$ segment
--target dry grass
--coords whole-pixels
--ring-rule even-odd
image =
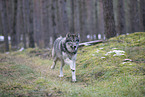
[[[58,78],[59,73],[60,63],[56,66],[55,70],[51,70],[50,67],[52,63],[51,57],[50,55],[51,51],[47,50],[33,49],[28,49],[24,51],[20,52],[12,52],[9,54],[0,54],[0,96],[5,97],[13,97],[17,96],[22,97],[28,96],[35,97],[45,97],[49,96],[54,97],[60,96],[65,97],[63,96],[70,97],[107,97],[105,96],[114,97],[120,97],[124,96],[133,97],[141,97],[145,96],[145,80],[144,76],[145,72],[145,58],[144,54],[145,50],[145,46],[143,45],[145,42],[145,33],[136,33],[126,36],[120,36],[116,38],[112,38],[107,42],[91,46],[80,48],[78,52],[77,63],[77,70],[76,72],[77,80],[76,84],[71,82],[71,72],[69,66],[66,65],[64,68],[64,78]],[[114,50],[114,48],[125,51],[125,55],[121,56],[114,56],[113,57],[114,53],[108,54],[110,55],[105,55],[106,53]],[[132,59],[134,62],[123,62],[127,58]]]

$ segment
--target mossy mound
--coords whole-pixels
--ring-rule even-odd
[[[128,85],[124,86],[126,89],[126,93],[129,92],[127,93],[131,92],[130,90],[130,86],[133,87],[133,86],[138,88],[139,89],[135,91],[139,93],[139,92],[143,93],[144,89],[142,88],[140,88],[144,86],[144,84],[141,84],[145,82],[144,78],[145,70],[145,33],[143,32],[137,32],[139,33],[135,33],[128,35],[123,35],[109,39],[107,42],[91,46],[89,46],[81,48],[79,52],[78,51],[77,62],[77,69],[78,75],[83,75],[78,78],[89,83],[89,80],[91,85],[92,81],[91,83],[92,79],[94,83],[97,83],[99,80],[99,83],[103,81],[105,83],[103,84],[110,83],[111,87],[113,85],[114,81],[120,81],[119,83],[125,84],[123,83],[125,83]],[[122,85],[120,84],[118,85],[117,85],[119,90],[121,91],[125,91],[122,89]],[[131,81],[129,85],[127,84],[127,83],[130,79],[135,81],[131,85]],[[132,61],[125,62],[123,61],[126,59],[130,59]],[[127,97],[127,94],[123,94],[124,96],[126,95]],[[124,81],[122,82],[122,80],[126,80]],[[128,78],[129,76],[129,79],[125,79]],[[131,95],[134,96],[134,95],[135,94]],[[120,90],[119,88],[120,86]]]
[[[144,97],[145,95],[145,54],[145,32],[140,32],[127,35],[123,35],[109,39],[108,41],[96,45],[79,48],[78,53],[76,65],[76,70],[77,82],[72,84],[71,79],[71,71],[68,65],[64,66],[64,78],[58,78],[60,67],[60,61],[56,66],[55,70],[51,70],[50,68],[52,64],[51,50],[41,49],[27,49],[22,51],[12,52],[8,54],[0,54],[0,96],[5,97],[15,97],[20,96],[41,97],[50,96],[55,97],[59,96],[66,97],[125,97]]]

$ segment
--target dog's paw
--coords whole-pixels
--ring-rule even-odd
[[[63,77],[63,75],[59,75],[59,77]]]
[[[72,82],[76,82],[76,79],[72,79]]]

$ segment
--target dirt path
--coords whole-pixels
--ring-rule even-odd
[[[71,79],[71,71],[67,64],[64,68],[64,78],[58,78],[59,72],[59,67],[60,69],[59,62],[54,71],[50,69],[52,63],[51,56],[51,50],[44,50],[36,48],[32,49],[30,48],[25,50],[21,52],[12,52],[8,54],[0,54],[0,97],[45,97],[49,96],[54,97],[109,97],[144,97],[145,95],[145,65],[145,61],[144,52],[145,48],[144,43],[144,35],[143,31],[142,33],[136,33],[125,36],[123,35],[118,37],[117,39],[115,38],[110,39],[109,42],[104,43],[92,46],[87,46],[82,48],[78,50],[76,72],[77,82],[72,84]],[[114,50],[115,51],[122,51],[126,54],[122,56],[114,56]],[[134,61],[125,62],[124,60],[129,58]],[[118,38],[122,42],[118,42]]]
[[[50,67],[52,63],[52,60],[42,59],[38,57],[30,57],[25,55],[21,55],[9,54],[10,55],[1,54],[0,57],[0,80],[0,96],[6,96],[10,95],[15,96],[54,96],[63,96],[65,93],[63,92],[67,90],[62,87],[62,86],[67,84],[68,85],[64,87],[73,87],[76,85],[80,87],[84,87],[85,85],[85,83],[81,82],[75,83],[75,84],[71,82],[71,71],[70,74],[65,74],[63,78],[60,78],[58,77],[59,73],[59,65],[57,65],[55,70],[51,70]],[[11,82],[11,83],[9,82],[10,80]],[[6,87],[7,85],[7,89]],[[26,92],[23,92],[24,91]]]

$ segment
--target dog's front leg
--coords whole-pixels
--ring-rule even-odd
[[[76,77],[75,73],[76,69],[75,70],[76,65],[74,61],[73,64],[73,69],[71,69],[72,73],[72,81],[75,82],[76,81]]]
[[[74,60],[70,60],[68,57],[66,60],[65,58],[65,63],[69,65],[72,72],[72,81],[76,81],[76,74],[75,76],[76,65]]]
[[[62,59],[61,62],[60,73],[59,77],[63,77],[63,71],[64,61]]]

